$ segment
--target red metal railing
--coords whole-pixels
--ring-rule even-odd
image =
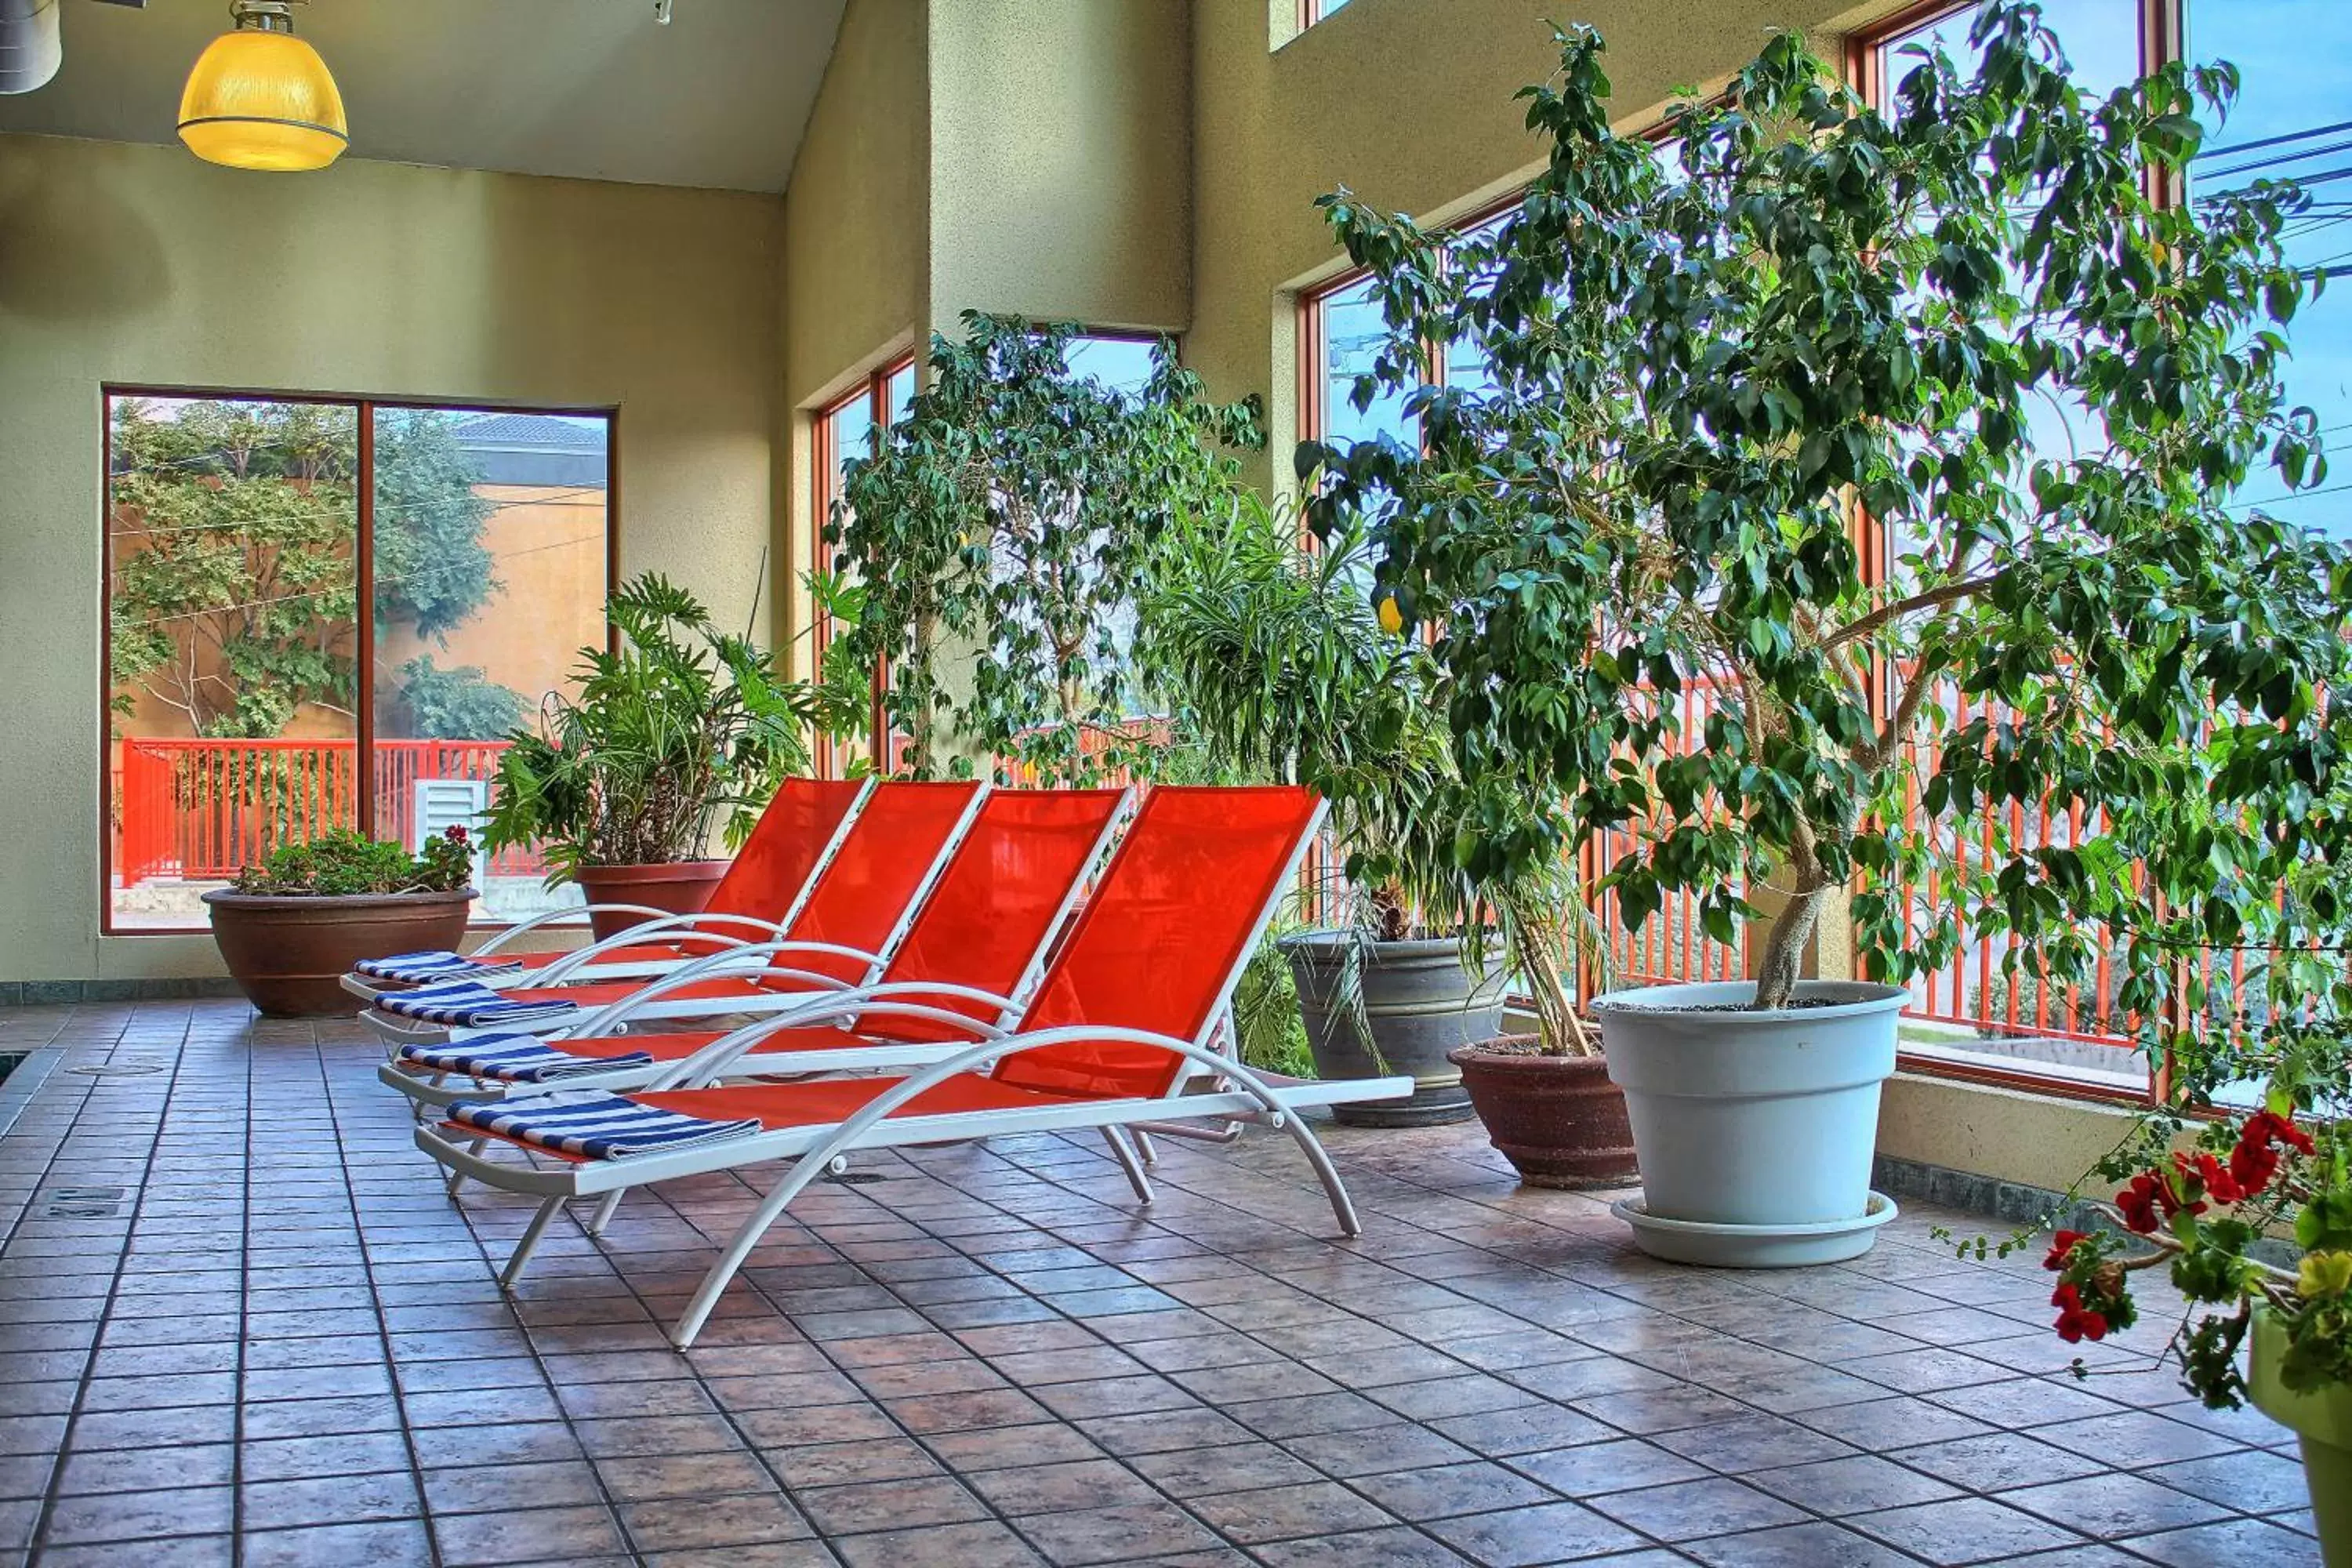
[[[350,740],[228,740],[131,738],[119,742],[114,869],[123,888],[155,875],[209,880],[232,877],[280,844],[301,841],[331,827],[357,826],[356,743]],[[413,838],[415,783],[429,779],[495,780],[505,741],[378,741],[372,760],[377,836],[406,844]],[[537,875],[544,867],[536,853],[504,851],[489,866],[495,875]]]
[[[1962,1026],[1982,1037],[2031,1037],[2125,1048],[2129,1022],[2112,1012],[2116,976],[2112,960],[2101,960],[2089,988],[2044,984],[2030,958],[2015,974],[2005,973],[2004,955],[2020,947],[2016,938],[1989,939],[1966,934],[1952,963],[1915,981],[1907,1018]],[[1698,924],[1698,900],[1687,893],[1674,893],[1660,911],[1636,928],[1624,925],[1612,894],[1601,894],[1593,903],[1607,984],[1621,986],[1738,979],[1748,973],[1752,931],[1743,930],[1735,944],[1717,942]],[[2096,826],[2077,810],[2068,815],[2011,804],[1950,828],[1945,848],[1962,870],[2040,845],[2080,844]],[[1677,754],[1700,745],[1717,698],[1713,682],[1689,682],[1677,700],[1678,731],[1666,742]],[[1918,825],[1921,792],[1935,769],[1939,740],[1932,736],[1911,744],[1906,790],[1906,826]],[[1590,886],[1633,844],[1638,826],[1600,834],[1587,850],[1586,875]],[[1933,875],[1922,885],[1900,888],[1907,931],[1916,931],[1943,892]],[[1954,731],[1986,711],[1954,691],[1938,694],[1930,712],[1942,714],[1941,731]],[[1601,976],[1586,973],[1588,995]]]

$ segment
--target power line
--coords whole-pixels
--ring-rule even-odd
[[[2283,133],[2266,138],[2222,146],[2201,149],[2194,157],[2199,158],[2233,155],[2237,153],[2346,131],[2352,131],[2352,120],[2341,122]]]

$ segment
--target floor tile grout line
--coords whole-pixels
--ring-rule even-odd
[[[36,1563],[48,1544],[47,1538],[61,1500],[58,1489],[96,1376],[99,1359],[129,1265],[158,1154],[169,1122],[173,1093],[185,1066],[188,1039],[194,1027],[193,1007],[184,1024],[171,1070],[164,1077],[155,1114],[154,1135],[150,1141],[112,1275],[94,1327],[89,1356],[83,1370],[59,1439],[56,1462],[27,1542],[26,1562]],[[107,1081],[92,1077],[89,1089],[74,1111],[59,1146],[59,1155],[74,1135]],[[126,1034],[135,1015],[127,1015],[123,1025]],[[121,1047],[119,1037],[107,1054]]]
[[[315,1024],[311,1033],[312,1058],[318,1069],[328,1110],[330,1133],[337,1152],[336,1164],[352,1218],[358,1264],[365,1280],[383,1366],[400,1420],[401,1438],[408,1461],[408,1477],[415,1490],[419,1518],[430,1560],[436,1565],[444,1561],[437,1522],[426,1492],[424,1466],[414,1423],[409,1418],[406,1387],[398,1373],[389,1326],[385,1323],[374,1262],[369,1247],[359,1192],[352,1180],[350,1148],[344,1138],[341,1096],[325,1042],[320,1040]]]

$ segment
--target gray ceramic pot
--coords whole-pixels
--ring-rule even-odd
[[[1281,939],[1298,989],[1306,1032],[1319,1078],[1338,1079],[1401,1075],[1413,1078],[1416,1090],[1408,1099],[1337,1106],[1333,1114],[1345,1124],[1381,1127],[1427,1126],[1467,1121],[1474,1113],[1458,1068],[1446,1058],[1454,1047],[1500,1035],[1506,977],[1498,958],[1475,983],[1464,965],[1458,942],[1449,939],[1362,942],[1343,931],[1317,931]],[[1343,1001],[1345,968],[1351,945],[1360,953],[1360,987],[1370,1041]]]

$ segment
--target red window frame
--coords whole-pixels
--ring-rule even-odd
[[[551,406],[488,399],[376,397],[346,394],[134,384],[101,383],[99,457],[101,552],[98,591],[100,638],[98,723],[99,888],[100,933],[110,937],[182,936],[202,931],[205,927],[116,926],[113,902],[116,784],[113,766],[111,607],[113,584],[112,453],[113,409],[118,399],[188,399],[300,404],[352,409],[355,419],[354,614],[353,638],[362,677],[373,648],[373,455],[376,410],[386,409],[437,410],[457,413],[496,412],[605,420],[606,425],[605,594],[608,599],[619,583],[621,508],[620,411],[617,405]],[[373,680],[360,678],[354,681],[352,826],[371,832],[376,820],[373,757],[375,726]],[[468,918],[468,930],[496,929],[508,922]],[[617,633],[606,618],[607,647],[617,647]]]

